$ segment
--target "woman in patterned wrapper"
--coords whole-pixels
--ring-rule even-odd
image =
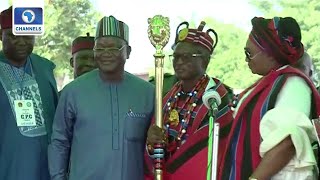
[[[251,22],[253,26],[244,50],[245,50],[246,60],[252,73],[262,75],[263,77],[240,94],[239,101],[234,113],[234,119],[228,139],[226,149],[223,153],[222,159],[225,159],[219,165],[218,180],[265,180],[269,179],[276,180],[312,180],[316,175],[315,170],[316,162],[311,145],[316,139],[315,133],[310,119],[318,118],[320,114],[320,98],[310,78],[297,69],[290,66],[295,64],[302,56],[304,52],[303,44],[301,42],[301,33],[300,28],[296,20],[290,17],[269,19],[254,17]]]

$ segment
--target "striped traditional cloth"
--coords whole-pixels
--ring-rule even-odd
[[[240,98],[251,89],[254,88],[250,93],[243,101],[240,105],[236,116],[233,122],[228,139],[226,150],[221,158],[224,159],[219,166],[219,180],[237,180],[248,179],[259,164],[261,160],[259,152],[259,146],[261,142],[261,137],[259,129],[260,121],[267,111],[274,108],[278,94],[289,77],[294,76],[298,76],[304,79],[312,90],[311,118],[319,117],[320,113],[320,97],[312,83],[308,78],[299,71],[291,67],[290,67],[277,71],[273,71],[269,74],[247,89],[240,94]]]
[[[209,128],[208,121],[209,123],[209,114],[208,110],[202,101],[201,97],[197,102],[197,106],[191,115],[191,120],[188,126],[186,136],[184,139],[185,141],[175,152],[170,154],[166,150],[166,158],[164,172],[164,179],[182,179],[186,180],[205,179],[207,171],[207,152]],[[216,121],[220,123],[219,149],[223,152],[230,128],[231,128],[232,118],[232,113],[230,109],[230,105],[232,90],[228,88],[222,83],[218,79],[212,78],[216,85],[213,89],[217,91],[221,97],[222,101],[221,105],[219,107],[219,112],[216,116]],[[145,172],[146,180],[152,179],[153,173],[152,175],[153,164],[147,152],[145,155]],[[175,88],[172,88],[163,99],[163,112],[165,112],[167,108],[167,104],[176,93]],[[180,113],[180,116],[186,113],[185,107],[181,106],[186,99],[180,99],[181,103],[178,103],[177,109]],[[169,139],[175,137],[177,128],[171,127],[172,129],[171,133],[169,133]],[[156,121],[153,117],[151,125]],[[167,116],[163,118],[166,123]],[[166,147],[167,150],[172,147]],[[218,161],[222,161],[220,157]]]
[[[290,17],[281,18],[279,17],[275,17],[272,19],[267,19],[260,17],[255,17],[251,20],[252,24],[252,30],[249,36],[250,40],[256,45],[264,52],[271,56],[282,65],[286,65],[288,64],[292,65],[296,63],[302,56],[304,52],[304,47],[301,41],[301,31],[299,25],[294,18]]]
[[[175,42],[173,46],[173,48],[180,42],[189,42],[198,44],[203,47],[207,49],[212,53],[217,44],[218,40],[218,36],[216,32],[212,29],[208,29],[207,31],[203,32],[204,26],[207,24],[203,21],[202,21],[197,29],[190,29],[189,27],[189,23],[187,22],[182,22],[177,28],[176,33],[176,37]],[[210,34],[211,31],[213,33],[215,37],[215,42],[213,39],[209,34]],[[187,27],[185,28],[180,30],[180,28],[182,25],[186,25]]]
[[[100,37],[111,36],[118,37],[124,40],[128,43],[129,43],[129,29],[128,25],[123,22],[118,20],[113,16],[108,16],[110,17],[105,16],[99,21],[96,30],[96,34],[95,39],[99,38]]]

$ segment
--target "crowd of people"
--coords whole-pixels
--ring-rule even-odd
[[[154,78],[148,82],[125,71],[124,66],[131,53],[131,47],[129,41],[129,28],[126,23],[112,16],[105,16],[97,24],[95,36],[86,35],[76,38],[72,43],[70,64],[74,71],[74,80],[58,92],[53,72],[55,65],[49,60],[33,53],[35,36],[15,36],[12,32],[12,6],[0,13],[0,34],[2,45],[0,58],[0,180],[154,180],[154,144],[164,143],[164,153],[163,180],[203,180],[207,178],[209,119],[211,114],[201,98],[208,89],[216,91],[222,97],[215,120],[220,124],[217,180],[316,180],[319,176],[317,143],[317,134],[311,121],[320,117],[320,94],[314,78],[315,68],[311,57],[304,48],[299,24],[293,17],[275,17],[271,19],[256,16],[251,20],[252,28],[244,48],[244,59],[252,73],[262,76],[259,80],[239,94],[235,94],[233,90],[219,79],[209,76],[206,71],[219,39],[218,32],[209,28],[205,30],[206,24],[203,20],[197,28],[190,27],[187,21],[178,25],[172,55],[174,75],[165,74],[163,94],[163,111],[164,127],[155,126],[155,97]]]

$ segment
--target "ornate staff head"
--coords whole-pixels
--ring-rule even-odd
[[[169,22],[170,22],[168,17],[164,17],[160,15],[157,15],[152,18],[148,18],[148,25],[149,23],[148,30],[148,36],[151,43],[156,49],[158,53],[162,52],[163,48],[165,47],[169,40],[170,36],[170,27]]]

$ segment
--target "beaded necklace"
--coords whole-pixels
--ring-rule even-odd
[[[196,107],[199,100],[202,96],[208,83],[209,79],[207,75],[204,75],[198,82],[191,92],[187,93],[182,91],[182,83],[180,82],[176,84],[173,88],[171,95],[164,109],[164,117],[166,129],[167,137],[169,136],[169,130],[174,128],[178,129],[178,133],[176,138],[171,142],[169,142],[168,147],[169,147],[169,151],[173,151],[181,145],[181,140],[186,133],[191,119],[192,118],[192,114]],[[179,111],[178,106],[179,98],[183,95],[188,95],[182,106]],[[181,112],[184,108],[186,111],[183,116]],[[182,115],[180,120],[179,115]]]

